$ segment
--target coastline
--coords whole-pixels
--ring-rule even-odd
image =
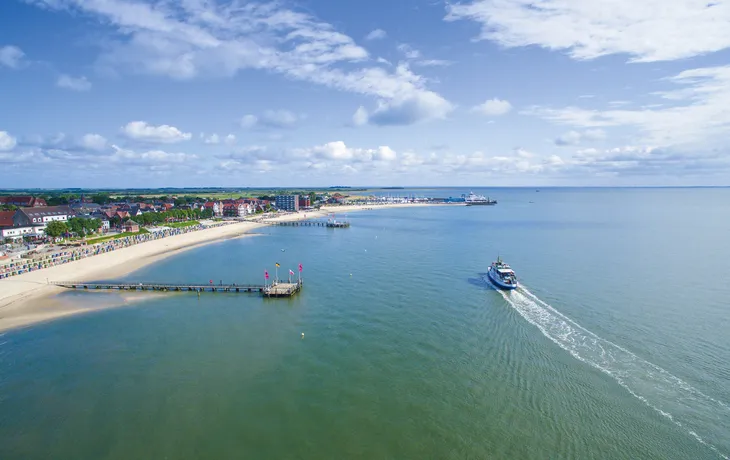
[[[47,284],[47,280],[55,280],[90,281],[96,279],[113,278],[125,275],[177,253],[204,245],[230,238],[254,236],[252,232],[266,226],[266,222],[285,221],[293,221],[326,217],[331,213],[340,214],[375,209],[434,206],[431,204],[406,203],[384,205],[349,205],[330,207],[324,207],[319,211],[293,213],[255,221],[244,221],[217,227],[146,242],[114,251],[75,261],[65,264],[23,274],[0,280],[0,333],[8,330],[31,325],[75,314],[98,310],[99,309],[78,308],[53,300],[53,295],[63,292],[63,288]]]

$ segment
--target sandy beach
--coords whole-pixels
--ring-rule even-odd
[[[352,205],[325,207],[318,211],[292,213],[265,219],[260,222],[240,222],[147,242],[46,269],[31,272],[0,280],[0,332],[11,329],[79,313],[88,312],[88,308],[81,309],[53,300],[53,296],[64,289],[46,283],[49,281],[83,281],[119,277],[181,251],[224,239],[250,235],[255,230],[265,226],[267,221],[291,221],[326,217],[334,213],[339,218],[348,213],[371,209],[432,206],[428,204],[410,204],[404,203],[385,205]]]

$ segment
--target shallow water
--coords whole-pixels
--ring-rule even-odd
[[[482,190],[500,202],[489,208],[444,207],[378,210],[350,214],[350,229],[268,228],[263,236],[225,241],[190,250],[128,276],[127,280],[256,282],[279,261],[281,277],[302,262],[306,287],[292,300],[267,300],[253,295],[195,294],[151,295],[145,301],[0,334],[0,459],[256,458],[341,458],[712,459],[730,455],[730,321],[727,309],[730,250],[724,239],[730,226],[725,210],[730,194],[727,189],[541,189]],[[482,275],[498,253],[516,269],[523,287],[509,294],[493,290]],[[64,300],[80,304],[97,301],[90,294],[68,293]],[[464,191],[438,190],[429,193],[456,196]]]

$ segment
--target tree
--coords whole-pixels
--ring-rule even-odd
[[[74,217],[67,220],[67,228],[73,233],[79,236],[85,236],[84,229],[83,219]]]
[[[109,193],[99,193],[91,195],[92,202],[102,205],[108,204],[111,200],[110,195]]]
[[[308,194],[310,199],[310,205],[313,206],[315,204],[317,196],[316,192],[313,191]]]
[[[65,222],[57,221],[52,221],[47,224],[45,231],[46,235],[55,238],[60,236],[68,232],[69,228]]]

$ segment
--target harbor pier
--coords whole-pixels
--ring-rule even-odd
[[[188,283],[122,282],[91,282],[59,281],[49,282],[49,284],[69,289],[93,291],[102,290],[131,291],[160,292],[195,292],[200,293],[207,292],[230,293],[257,293],[267,297],[292,297],[300,291],[303,285],[302,279],[292,283],[273,282],[269,284],[212,284]]]

